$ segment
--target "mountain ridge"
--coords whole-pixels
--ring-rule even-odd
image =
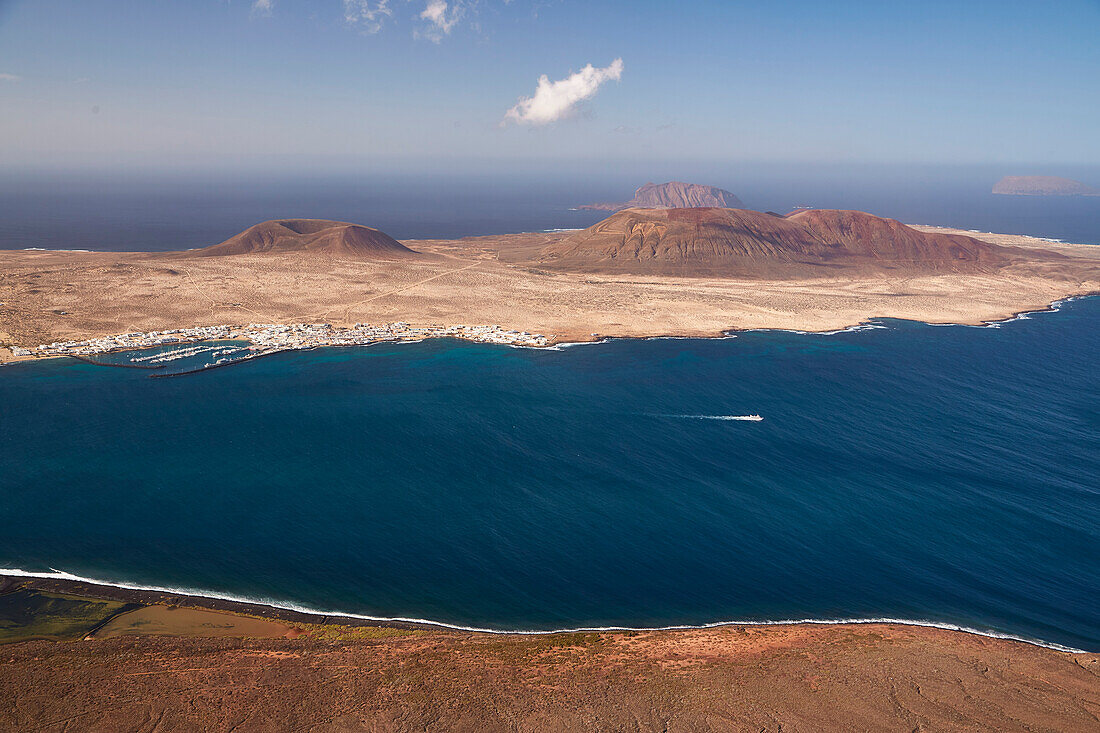
[[[838,210],[800,210],[784,216],[743,209],[694,208],[686,209],[625,209],[590,227],[542,249],[537,259],[540,265],[572,270],[650,274],[764,277],[791,275],[826,275],[846,267],[932,272],[975,270],[1004,264],[1007,260],[1000,247],[967,236],[920,232],[899,222],[858,211]]]

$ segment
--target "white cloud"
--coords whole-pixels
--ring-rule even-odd
[[[416,14],[416,18],[424,22],[420,28],[413,29],[414,38],[422,38],[438,43],[467,17],[475,18],[484,0],[408,0],[408,3],[423,4],[423,8]],[[390,7],[394,0],[343,0],[345,22],[363,33],[374,34],[381,30],[387,19],[393,19],[395,7]],[[270,6],[275,0],[253,0],[257,5],[263,3]],[[504,0],[507,4],[511,0]]]
[[[595,68],[589,63],[579,72],[573,73],[567,79],[551,82],[547,75],[541,75],[535,93],[532,97],[522,97],[506,114],[502,126],[510,120],[521,124],[544,125],[567,117],[574,113],[577,104],[594,96],[602,84],[610,80],[620,80],[623,69],[623,60],[617,57],[607,68]]]
[[[350,25],[357,27],[361,32],[371,34],[376,33],[380,30],[385,19],[392,16],[393,12],[389,5],[389,0],[344,0],[345,21]]]
[[[438,44],[444,35],[449,34],[452,29],[458,22],[464,13],[465,9],[462,0],[454,0],[450,3],[445,0],[428,0],[424,9],[419,16],[422,20],[426,20],[430,26],[424,31],[415,33],[419,37],[427,38]]]
[[[254,16],[270,16],[274,5],[274,0],[253,0],[251,11]]]
[[[0,81],[16,82],[22,79],[17,75],[8,73],[0,73]]]

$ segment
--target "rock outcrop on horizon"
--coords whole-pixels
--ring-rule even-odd
[[[726,190],[716,187],[676,181],[660,184],[648,183],[637,189],[633,199],[627,202],[616,203],[612,202],[588,204],[577,208],[588,210],[599,210],[616,211],[628,208],[691,208],[702,207],[739,208],[743,205],[736,195]]]
[[[564,270],[693,276],[779,277],[829,275],[845,268],[921,272],[970,271],[1003,265],[1007,260],[1000,247],[966,236],[921,232],[892,220],[857,211],[837,210],[800,210],[785,217],[748,210],[713,208],[684,209],[627,209],[541,250],[537,264]]]
[[[1100,190],[1071,179],[1051,176],[1005,176],[992,187],[992,194],[1009,195],[1050,196],[1100,196]]]
[[[262,222],[219,244],[199,250],[193,254],[200,256],[220,256],[263,253],[306,252],[342,257],[388,259],[413,256],[419,254],[379,230],[350,223],[316,219],[283,219]]]

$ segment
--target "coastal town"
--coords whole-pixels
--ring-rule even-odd
[[[221,355],[222,359],[209,363],[208,367],[283,351],[338,346],[361,346],[385,342],[409,342],[432,338],[454,338],[483,343],[530,347],[546,347],[553,338],[544,335],[515,330],[507,330],[498,325],[441,325],[413,326],[403,321],[377,325],[358,323],[351,327],[341,327],[326,323],[281,325],[277,324],[219,325],[146,332],[134,332],[79,341],[64,341],[40,345],[33,349],[12,347],[15,357],[92,357],[103,354],[209,341],[245,341],[249,344],[246,348],[214,351],[214,356]],[[199,350],[177,351],[158,357],[158,361],[197,354]],[[153,357],[137,357],[132,362],[147,361]]]

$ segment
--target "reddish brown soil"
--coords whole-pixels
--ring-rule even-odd
[[[754,731],[889,730],[1025,730],[1080,731],[1100,729],[1100,661],[1096,655],[1071,655],[1024,644],[926,628],[871,625],[841,626],[735,627],[677,632],[582,634],[528,637],[426,632],[376,640],[262,639],[257,640],[133,637],[65,643],[34,641],[0,647],[0,701],[0,728],[7,730],[233,730],[237,731],[470,730],[750,730]]]

